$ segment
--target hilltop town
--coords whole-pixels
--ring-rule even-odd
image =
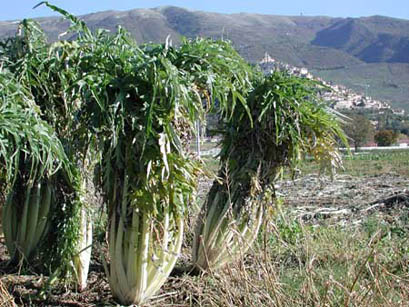
[[[266,73],[268,73],[275,70],[286,71],[294,75],[318,81],[325,85],[329,90],[321,93],[321,98],[330,103],[330,106],[338,110],[366,110],[377,111],[380,115],[386,110],[390,110],[393,114],[400,115],[405,115],[405,111],[400,109],[393,109],[388,102],[378,100],[373,98],[356,92],[344,86],[328,82],[318,77],[312,75],[306,67],[296,67],[279,61],[273,58],[272,58],[267,52],[259,63],[260,68]]]

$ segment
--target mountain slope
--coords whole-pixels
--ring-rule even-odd
[[[395,108],[401,108],[409,111],[409,89],[408,85],[409,75],[409,63],[365,63],[360,65],[347,67],[347,68],[331,70],[310,70],[313,74],[326,80],[330,80],[338,84],[341,84],[356,91],[381,100],[386,100],[391,102],[390,104]]]
[[[383,62],[400,63],[409,63],[409,21],[378,16],[373,17],[355,19],[349,18],[340,20],[325,29],[318,31],[315,38],[311,43],[318,46],[333,48],[344,51],[351,55],[356,57],[367,63]]]
[[[189,37],[202,36],[227,39],[231,40],[242,55],[251,62],[256,62],[263,56],[266,51],[282,60],[295,65],[303,65],[304,54],[308,58],[308,62],[315,62],[314,55],[314,50],[320,50],[320,56],[315,58],[319,59],[324,54],[328,53],[328,57],[335,52],[330,48],[318,48],[310,44],[316,33],[331,24],[332,19],[328,17],[293,17],[255,14],[221,14],[187,10],[170,6],[153,9],[139,9],[128,11],[108,11],[85,15],[80,17],[93,29],[101,27],[114,32],[117,25],[121,25],[125,28],[140,42],[163,42],[169,34],[176,44],[182,35]],[[53,17],[37,19],[49,36],[51,41],[57,40],[59,33],[65,32],[68,26],[68,22]],[[1,22],[0,27],[0,37],[10,36],[14,34],[17,24],[10,22]],[[345,57],[345,64],[352,59],[349,55],[339,56],[337,61]]]
[[[292,65],[315,70],[330,81],[334,81],[358,89],[366,89],[372,86],[377,89],[373,92],[374,97],[391,99],[392,106],[395,103],[409,110],[409,85],[404,82],[409,76],[405,67],[409,62],[409,21],[379,16],[360,18],[341,18],[297,16],[283,16],[241,13],[237,14],[223,14],[195,11],[169,6],[152,9],[138,9],[127,11],[106,11],[80,16],[91,29],[104,28],[114,32],[119,24],[127,29],[138,42],[164,42],[168,34],[176,45],[182,36],[191,37],[201,36],[231,40],[241,55],[251,62],[256,63],[268,52],[273,58]],[[68,21],[55,17],[37,19],[52,41],[59,40],[59,34],[65,32],[69,25]],[[14,35],[18,23],[14,21],[0,21],[0,38]],[[390,75],[385,67],[399,67],[401,75]],[[394,63],[397,65],[388,66],[383,62]],[[357,81],[365,86],[357,85]],[[63,39],[70,39],[68,35]]]

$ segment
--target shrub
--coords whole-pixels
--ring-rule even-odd
[[[398,133],[395,132],[391,130],[381,130],[375,133],[374,139],[378,146],[390,146],[396,142],[398,138]]]

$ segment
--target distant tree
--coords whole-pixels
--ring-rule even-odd
[[[357,114],[351,114],[347,116],[351,119],[345,124],[344,131],[353,142],[356,151],[361,147],[367,142],[373,138],[374,132],[374,128],[372,124],[365,116]]]
[[[400,133],[397,133],[392,130],[381,130],[377,132],[376,133],[374,137],[375,141],[376,142],[378,146],[390,146],[396,142],[398,138],[399,134]]]

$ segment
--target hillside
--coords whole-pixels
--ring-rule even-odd
[[[118,25],[125,27],[135,38],[138,42],[164,42],[168,34],[176,45],[182,36],[191,37],[202,36],[227,39],[231,40],[239,52],[250,62],[257,63],[267,51],[274,59],[299,67],[305,67],[327,80],[336,82],[370,94],[377,98],[390,100],[392,105],[404,108],[409,111],[409,84],[403,80],[409,80],[409,21],[379,16],[359,18],[340,18],[300,16],[283,16],[241,13],[237,14],[222,14],[188,10],[171,6],[165,6],[152,9],[138,9],[127,11],[106,11],[81,16],[91,29],[104,28],[114,32]],[[56,17],[38,18],[40,24],[49,36],[50,41],[55,41],[68,27],[68,22]],[[14,35],[18,23],[14,21],[0,21],[0,38]]]
[[[272,58],[266,53],[264,58],[260,61],[259,65],[263,72],[267,74],[275,70],[285,71],[292,75],[300,77],[306,78],[320,82],[326,86],[327,90],[322,90],[320,93],[321,98],[329,103],[334,109],[345,110],[345,109],[358,111],[369,110],[376,113],[391,109],[391,106],[385,101],[375,99],[368,95],[368,91],[352,90],[351,87],[347,87],[334,83],[329,83],[325,81],[325,79],[320,78],[317,73],[312,73],[305,67],[300,68],[283,63]],[[400,113],[402,110],[392,110],[393,113]]]
[[[409,74],[409,63],[365,63],[360,65],[334,70],[310,70],[313,74],[326,80],[330,80],[335,83],[342,84],[356,91],[378,99],[390,101],[393,108],[401,108],[408,111],[409,107],[409,90],[408,86]]]
[[[311,43],[314,45],[338,49],[358,58],[367,63],[385,62],[398,63],[409,63],[409,21],[389,18],[380,16],[375,16],[371,17],[357,19],[349,18],[341,20],[326,28],[317,32],[315,39]]]

